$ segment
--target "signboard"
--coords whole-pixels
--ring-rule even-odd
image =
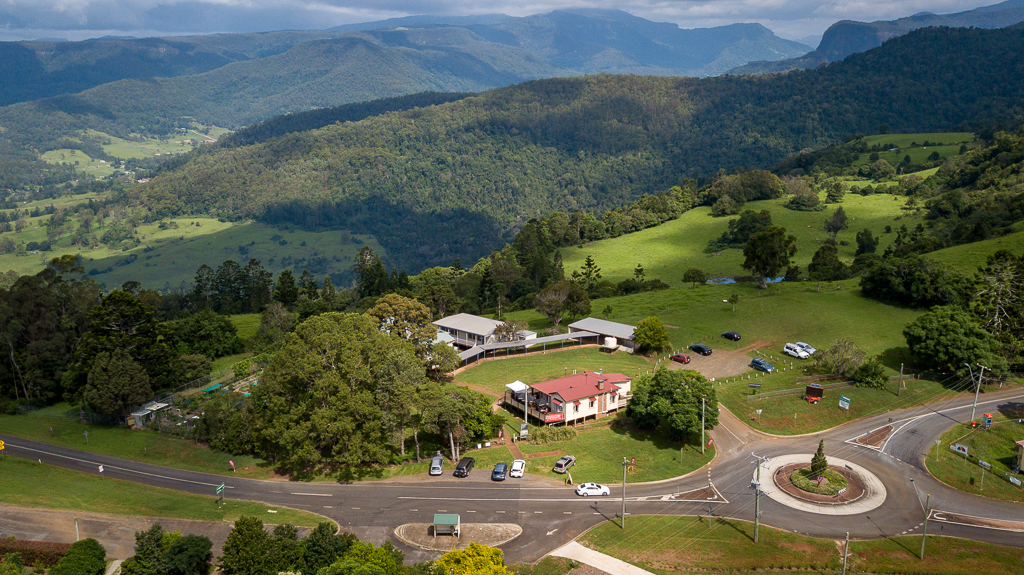
[[[761,388],[761,384],[757,383],[749,383],[748,386],[748,388],[755,389],[759,389]]]
[[[562,421],[564,417],[563,413],[549,413],[544,416],[545,423],[555,422]]]
[[[1,439],[0,441],[0,451],[4,450],[5,448],[4,442]]]
[[[839,407],[843,409],[849,410],[851,401],[848,397],[841,395],[839,403]]]
[[[991,470],[991,465],[987,462],[982,460],[978,460],[978,465],[987,470]]]
[[[968,447],[961,444],[957,443],[950,446],[951,450],[952,450],[965,456],[965,458],[968,454]]]
[[[519,434],[521,438],[527,438],[529,433],[528,430],[528,424],[524,422],[525,423],[521,423],[520,428],[520,434]]]
[[[222,483],[216,488],[216,493],[219,494],[225,489],[225,485],[226,484]]]
[[[1022,487],[1022,484],[1021,480],[1011,475],[1007,474],[1007,477],[1010,482],[1018,487]]]

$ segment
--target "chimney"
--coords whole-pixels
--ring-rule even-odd
[[[604,390],[605,386],[605,380],[599,380],[598,383],[598,390]]]

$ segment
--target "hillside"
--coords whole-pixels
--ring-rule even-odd
[[[825,31],[816,49],[799,57],[769,61],[755,61],[729,70],[727,74],[761,74],[781,72],[797,69],[810,69],[824,63],[840,61],[850,55],[872,49],[892,38],[926,27],[971,27],[989,29],[1008,27],[1024,20],[1024,0],[1008,0],[998,4],[950,14],[940,15],[925,12],[908,17],[887,21],[863,22],[845,20],[835,23]]]
[[[892,132],[927,132],[988,122],[1001,114],[1014,115],[1024,91],[1017,79],[1024,74],[1024,32],[1018,30],[928,29],[914,32],[825,69],[773,77],[726,77],[706,79],[606,76],[535,81],[447,104],[299,133],[259,145],[232,150],[212,150],[134,190],[134,201],[146,206],[155,217],[208,213],[231,219],[251,218],[270,223],[293,223],[309,227],[336,226],[376,237],[392,258],[391,263],[414,270],[459,259],[471,262],[503,243],[530,218],[558,210],[604,210],[625,204],[643,194],[664,191],[685,177],[708,177],[722,167],[767,166],[800,149],[822,146],[852,133],[871,133],[885,123]]]

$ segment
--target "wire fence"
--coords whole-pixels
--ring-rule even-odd
[[[752,401],[767,398],[794,395],[802,395],[807,391],[803,386],[798,388],[794,388],[771,391],[744,396],[747,401]],[[821,388],[826,390],[855,387],[857,385],[852,381],[843,381],[843,382],[821,385]]]

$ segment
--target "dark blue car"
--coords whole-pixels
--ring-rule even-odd
[[[494,481],[502,481],[506,479],[507,468],[507,464],[503,462],[500,462],[495,465],[491,478]]]

